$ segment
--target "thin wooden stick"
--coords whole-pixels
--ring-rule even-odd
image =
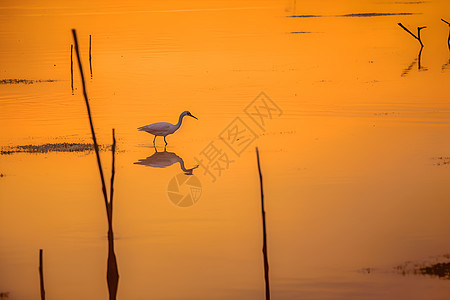
[[[74,90],[73,87],[73,45],[71,45],[71,84],[72,94]]]
[[[422,68],[421,61],[421,58],[423,47],[421,47],[419,52],[418,55],[418,66],[419,72]]]
[[[116,258],[114,250],[114,238],[112,222],[112,215],[113,195],[114,191],[113,187],[115,174],[115,151],[116,147],[115,132],[113,128],[112,159],[112,169],[110,193],[110,200],[108,203],[108,199],[103,171],[99,154],[99,151],[92,120],[90,108],[88,99],[86,89],[82,66],[77,39],[76,30],[72,29],[78,61],[82,81],[83,93],[87,109],[95,152],[96,154],[97,162],[102,184],[102,189],[108,222],[108,251],[107,274],[107,281],[109,293],[109,300],[115,300],[117,296],[118,281],[119,277]]]
[[[75,29],[72,29],[73,39],[74,37],[75,51],[77,55],[78,63],[80,72],[84,97],[88,115],[92,137],[94,145],[94,149],[96,154],[97,163],[100,175],[102,186],[102,190],[104,198],[105,206],[106,208],[108,205],[108,200],[105,181],[100,157],[99,153],[99,149],[96,137],[92,119],[90,107],[86,89],[85,81],[84,76],[79,49],[76,31]],[[108,214],[108,209],[107,212]]]
[[[262,222],[263,232],[263,248],[262,248],[264,263],[265,290],[265,298],[266,300],[270,300],[270,294],[269,271],[268,257],[267,248],[267,242],[266,225],[265,214],[264,203],[263,182],[260,164],[259,153],[258,147],[256,147],[256,151],[258,170],[260,182],[261,205]]]
[[[39,266],[40,284],[40,290],[41,300],[45,300],[45,292],[44,283],[43,266],[43,249],[40,249],[39,252]]]
[[[91,54],[91,34],[89,37],[89,57],[90,71],[90,75],[92,79],[92,69]]]
[[[408,29],[401,23],[398,23],[399,26],[406,31],[412,36],[419,41],[419,42],[422,48],[424,46],[421,40],[420,31],[425,28],[427,27],[425,26],[416,28],[418,29],[418,34],[417,36]]]
[[[115,159],[116,143],[115,134],[115,130],[113,127],[112,132],[113,139],[112,150],[112,169],[110,185],[110,192],[109,211],[109,217],[111,225],[111,229],[112,228],[113,202],[114,187],[115,171]]]
[[[113,197],[114,189],[113,189],[115,174],[115,154],[116,146],[115,131],[113,128],[112,132],[113,136],[112,153],[112,169],[111,182],[110,199],[109,203],[107,207],[108,215],[108,249],[107,272],[107,281],[109,293],[109,300],[115,300],[117,296],[118,285],[119,277],[117,261],[114,248],[114,237],[112,221],[113,209]]]

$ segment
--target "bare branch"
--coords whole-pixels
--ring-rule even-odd
[[[398,25],[412,36],[419,41],[419,42],[422,48],[424,46],[421,40],[420,33],[421,30],[427,27],[425,26],[419,27],[417,28],[418,32],[418,34],[417,36],[408,29],[401,23],[398,23]]]
[[[40,249],[39,252],[39,266],[40,284],[40,290],[41,300],[45,300],[46,299],[45,296],[44,279],[43,270],[43,249]]]
[[[401,23],[398,23],[398,25],[406,31],[416,39],[419,40],[419,38],[413,33],[408,29]]]
[[[270,300],[270,293],[269,272],[269,268],[267,248],[267,241],[266,226],[265,211],[264,204],[263,181],[260,163],[259,152],[258,147],[256,147],[256,153],[258,170],[260,182],[261,204],[262,223],[263,227],[263,248],[262,248],[264,264],[265,289],[265,300]]]

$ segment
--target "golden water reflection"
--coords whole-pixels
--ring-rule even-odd
[[[187,175],[193,175],[193,170],[199,167],[198,164],[194,167],[187,169],[185,166],[184,160],[173,152],[168,152],[164,146],[164,151],[158,151],[155,145],[155,152],[150,156],[144,159],[140,159],[139,161],[134,163],[135,164],[147,166],[155,168],[165,168],[177,163],[178,163],[182,171]]]

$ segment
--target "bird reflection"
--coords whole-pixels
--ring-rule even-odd
[[[182,158],[172,152],[167,152],[165,147],[163,152],[159,151],[154,146],[155,151],[152,155],[144,159],[140,159],[139,161],[134,163],[135,164],[143,165],[152,167],[157,168],[165,168],[179,162],[181,170],[187,175],[192,175],[194,169],[198,168],[198,165],[192,168],[187,169]]]

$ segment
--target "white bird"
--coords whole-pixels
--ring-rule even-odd
[[[182,123],[182,120],[184,116],[189,116],[194,118],[197,119],[196,117],[192,115],[189,111],[185,111],[180,114],[178,123],[176,124],[175,125],[167,122],[160,122],[147,125],[138,128],[138,130],[147,132],[154,135],[155,136],[153,142],[154,145],[155,143],[156,137],[159,136],[164,136],[164,140],[166,145],[167,145],[166,136],[172,134],[177,130],[178,130]]]

